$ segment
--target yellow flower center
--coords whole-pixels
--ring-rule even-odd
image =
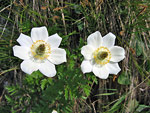
[[[51,49],[49,44],[42,40],[38,40],[32,44],[31,49],[31,53],[34,58],[38,60],[43,60],[47,58],[50,54],[51,53]]]
[[[42,56],[44,54],[45,50],[45,45],[44,44],[40,44],[38,48],[37,46],[36,53],[37,55],[41,55]]]
[[[108,63],[109,63],[109,62],[111,58],[111,54],[109,50],[108,49],[108,48],[102,46],[100,47],[96,50],[94,51],[93,55],[94,59],[97,64],[104,65]]]

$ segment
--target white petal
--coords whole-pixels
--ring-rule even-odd
[[[17,45],[13,47],[13,51],[14,55],[15,56],[21,59],[29,59],[29,53],[30,49],[28,47],[22,46],[17,46]]]
[[[109,72],[106,66],[104,65],[105,66],[94,65],[93,68],[93,73],[98,77],[102,79],[107,79],[109,75]]]
[[[44,74],[44,75],[48,77],[52,77],[56,75],[56,72],[55,65],[50,62],[47,60],[43,63],[41,63],[40,68],[39,67],[40,72]]]
[[[125,57],[125,52],[124,48],[117,46],[113,46],[110,50],[112,57],[110,61],[117,62],[118,62],[124,59]]]
[[[57,111],[55,110],[53,110],[52,113],[57,113]]]
[[[47,41],[48,37],[48,32],[46,27],[45,26],[43,27],[38,27],[32,28],[31,33],[31,37],[34,42],[37,40],[42,40]]]
[[[117,75],[121,70],[118,64],[119,63],[117,63],[110,62],[106,65],[108,70],[110,74],[114,74]]]
[[[92,57],[92,55],[94,51],[93,47],[89,45],[85,45],[87,46],[83,46],[81,49],[81,53],[84,57],[86,59],[90,60]]]
[[[110,32],[111,33],[109,33],[103,37],[103,42],[102,46],[109,48],[111,48],[113,45],[114,47],[116,36]]]
[[[81,69],[83,73],[88,73],[92,71],[92,66],[90,62],[91,61],[84,60],[81,64]]]
[[[58,48],[61,42],[62,38],[56,33],[56,34],[49,36],[47,42],[50,44],[51,48]]]
[[[102,42],[102,37],[99,31],[95,31],[97,32],[91,34],[91,35],[88,36],[87,40],[87,44],[92,46],[93,47],[95,48],[93,49],[99,48],[101,46]]]
[[[64,49],[58,48],[54,48],[56,49],[52,49],[50,56],[48,57],[48,61],[49,60],[54,64],[60,64],[64,62],[66,62],[66,51]]]
[[[119,46],[112,46],[114,47],[110,48],[110,51],[112,55],[123,55],[124,57],[125,53],[125,52],[124,48],[123,48]]]
[[[37,63],[32,61],[33,60],[28,59],[30,60],[25,60],[21,63],[21,67],[22,71],[23,71],[28,74],[32,74],[32,72],[37,71],[39,69],[39,65],[41,65]]]
[[[22,46],[32,47],[30,46],[33,44],[32,39],[28,36],[21,33],[18,39],[17,40],[18,43]]]

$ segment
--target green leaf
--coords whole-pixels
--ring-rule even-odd
[[[143,105],[139,105],[137,109],[135,110],[138,112],[142,112],[144,109],[149,108],[150,108],[150,106]]]
[[[150,60],[147,60],[145,64],[145,68],[149,73],[150,71]]]
[[[143,53],[143,51],[142,47],[144,46],[143,42],[138,40],[136,44],[136,55],[139,56]]]
[[[78,27],[79,30],[82,31],[84,27],[84,24],[80,22],[79,22],[77,27]]]
[[[91,89],[90,91],[90,86],[86,85],[83,87],[84,92],[88,98],[89,94],[90,96]]]
[[[82,99],[86,100],[88,97],[82,96]]]
[[[131,83],[129,78],[125,72],[121,74],[118,78],[118,83],[122,85],[129,85]]]
[[[65,100],[69,99],[68,98],[68,88],[65,88]]]
[[[106,90],[113,91],[117,91],[117,89],[104,89]]]
[[[73,100],[73,95],[71,90],[69,90],[69,95],[71,100]]]
[[[118,92],[114,92],[112,93],[106,93],[95,95],[98,96],[106,96],[116,94]]]
[[[12,103],[13,102],[12,98],[6,95],[5,96],[5,97],[8,102],[8,103]]]
[[[110,112],[115,112],[116,109],[119,109],[119,105],[120,105],[123,100],[124,102],[124,100],[126,96],[127,95],[123,95],[112,107],[109,111]]]
[[[43,79],[41,82],[41,88],[43,91],[47,83],[47,79]]]
[[[98,83],[98,78],[97,80],[96,76],[91,76],[91,78],[97,85]]]

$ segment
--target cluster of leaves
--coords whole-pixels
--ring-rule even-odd
[[[142,94],[141,95],[135,94],[135,93],[140,85],[143,85],[144,82],[148,80],[148,84],[149,82],[149,77],[150,69],[148,65],[150,65],[149,62],[149,51],[150,43],[148,38],[147,38],[149,33],[148,33],[150,29],[148,28],[149,24],[148,20],[149,16],[149,11],[150,11],[149,7],[149,3],[147,0],[139,1],[135,0],[135,1],[126,2],[122,2],[121,5],[124,4],[128,5],[128,8],[122,8],[125,10],[120,9],[119,13],[122,15],[128,15],[127,18],[122,19],[126,25],[124,30],[126,36],[130,36],[129,40],[128,38],[129,43],[125,42],[128,47],[130,51],[129,56],[130,54],[129,61],[129,70],[125,70],[118,78],[118,83],[122,85],[129,85],[130,87],[129,91],[120,96],[119,99],[117,99],[114,105],[107,111],[113,113],[114,113],[118,111],[121,112],[126,112],[143,113],[148,112],[150,107],[148,103],[144,104],[140,101],[138,101],[138,98],[141,98]],[[138,81],[135,79],[139,78],[143,81],[140,83],[135,87],[131,85],[133,85],[137,84]],[[125,21],[129,23],[127,24],[126,24],[124,19],[129,19]],[[134,97],[135,95],[140,97],[136,98]],[[125,104],[120,104],[123,103]],[[135,71],[136,69],[136,73]]]
[[[74,103],[75,100],[80,98],[85,99],[90,95],[91,87],[89,87],[93,84],[92,80],[93,81],[97,84],[97,80],[96,77],[89,74],[89,75],[84,77],[79,68],[81,67],[76,66],[75,61],[76,59],[77,61],[77,56],[75,55],[67,55],[71,56],[66,65],[64,64],[58,66],[57,69],[57,76],[53,78],[48,78],[44,76],[38,71],[26,76],[23,82],[22,86],[18,85],[8,86],[7,89],[9,93],[9,95],[5,96],[9,104],[12,113],[13,112],[26,112],[29,110],[34,113],[39,112],[48,113],[54,109],[57,109],[58,112],[63,112],[67,113],[71,112],[73,107]]]

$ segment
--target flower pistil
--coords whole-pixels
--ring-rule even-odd
[[[49,54],[50,56],[51,50],[50,45],[45,42],[46,41],[40,40],[38,40],[32,44],[31,48],[31,52],[34,58],[39,60],[43,60],[47,58],[48,58]]]
[[[94,51],[93,55],[94,57],[94,59],[97,64],[104,65],[108,63],[109,63],[109,62],[111,58],[111,54],[109,50],[108,49],[108,48],[102,46],[100,47]]]

